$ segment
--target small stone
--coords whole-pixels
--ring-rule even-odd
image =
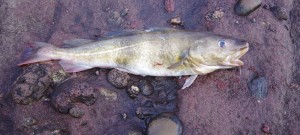
[[[235,13],[240,16],[246,16],[250,14],[250,13],[254,11],[261,6],[262,0],[240,0],[235,4],[234,11]]]
[[[76,118],[80,118],[85,114],[83,110],[80,108],[74,107],[75,108],[71,108],[69,111],[69,114],[72,116]]]
[[[86,82],[74,81],[71,86],[70,89],[71,87],[70,93],[70,97],[71,101],[75,102],[79,102],[78,101],[85,104],[89,106],[94,104],[97,98],[97,95],[99,95],[95,92],[93,87],[92,87],[87,83]]]
[[[99,89],[100,95],[104,96],[106,100],[111,101],[116,101],[117,99],[117,93],[111,90],[106,89],[102,88]]]
[[[224,12],[221,10],[216,10],[218,11],[214,11],[214,13],[212,15],[213,18],[216,19],[220,19],[224,16]]]
[[[279,20],[287,20],[288,18],[288,14],[285,8],[283,8],[278,6],[274,6],[270,8],[270,9],[275,17]]]
[[[239,24],[239,21],[237,20],[236,19],[235,24]]]
[[[128,115],[126,113],[122,113],[121,115],[123,120],[127,120]]]
[[[138,83],[140,84],[138,85],[143,95],[148,96],[152,94],[153,92],[153,88],[150,82],[146,80],[142,80]]]
[[[262,131],[267,134],[272,134],[270,128],[267,124],[263,124],[261,128]]]
[[[251,20],[252,23],[255,23],[256,21],[255,17],[254,19],[253,17]]]
[[[165,8],[167,12],[173,12],[175,8],[175,1],[173,0],[165,0]]]
[[[137,96],[140,92],[139,87],[138,87],[134,85],[130,86],[128,89],[127,87],[127,92],[130,98],[136,98]]]
[[[252,80],[250,84],[249,88],[253,96],[257,98],[257,99],[261,99],[266,97],[268,92],[267,83],[267,81],[265,77],[259,77],[259,78]]]
[[[98,70],[94,73],[98,76],[100,75],[100,72]]]
[[[162,113],[152,119],[151,120],[147,127],[147,135],[182,135],[182,125],[177,116],[171,113]]]
[[[120,13],[121,16],[123,17],[127,15],[129,10],[130,9],[124,8],[126,9],[123,9]]]
[[[30,128],[37,123],[37,120],[35,118],[31,117],[28,117],[24,119],[22,123],[22,127],[23,126],[27,128]]]
[[[182,24],[181,19],[180,17],[174,17],[176,18],[172,18],[170,21],[171,24],[177,25],[181,25]]]
[[[128,73],[120,71],[116,69],[112,69],[108,74],[107,78],[111,85],[112,84],[114,87],[119,88],[125,88],[128,84],[128,80],[129,82],[130,76],[129,77]]]

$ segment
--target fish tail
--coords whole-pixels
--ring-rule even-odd
[[[55,57],[53,55],[53,51],[54,51],[56,47],[50,44],[41,42],[36,42],[34,47],[27,48],[24,53],[20,63],[19,62],[18,66],[21,66],[34,63],[46,61],[53,60],[55,60]]]

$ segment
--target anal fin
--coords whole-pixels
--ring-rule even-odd
[[[184,89],[188,87],[194,82],[198,75],[191,75],[191,76],[187,78],[182,88],[180,89]]]
[[[87,70],[93,68],[93,67],[83,65],[74,63],[67,61],[62,60],[60,61],[59,62],[60,66],[61,65],[65,72],[69,73],[73,73],[82,71]]]

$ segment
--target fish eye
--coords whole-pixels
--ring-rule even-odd
[[[219,47],[224,48],[226,45],[226,41],[222,40],[218,40],[220,41],[218,43]]]

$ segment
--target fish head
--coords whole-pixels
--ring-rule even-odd
[[[241,66],[245,63],[239,59],[249,50],[249,43],[244,40],[234,38],[230,37],[211,34],[210,35],[195,41],[195,44],[190,49],[189,54],[192,58],[200,63],[210,66],[219,66],[225,68],[230,68],[234,67]]]

